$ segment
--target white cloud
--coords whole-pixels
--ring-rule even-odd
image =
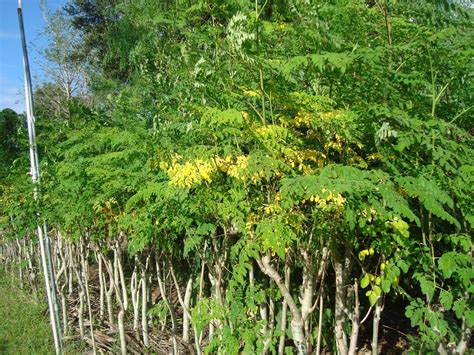
[[[20,34],[19,33],[6,31],[0,30],[0,38],[3,39],[16,39],[20,38]]]

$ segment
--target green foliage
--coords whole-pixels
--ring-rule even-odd
[[[292,271],[289,291],[299,308],[302,280],[318,274],[316,268],[325,249],[334,257],[343,246],[353,266],[347,269],[346,289],[360,279],[361,311],[389,298],[395,303],[405,297],[409,303],[405,313],[419,334],[419,351],[431,351],[440,344],[459,343],[473,322],[472,297],[473,158],[472,119],[472,10],[443,1],[318,1],[202,1],[194,2],[73,1],[65,7],[74,27],[81,31],[84,43],[73,57],[89,63],[93,68],[90,108],[80,100],[70,101],[63,120],[61,111],[51,120],[46,109],[39,112],[39,142],[42,159],[42,215],[63,234],[73,238],[90,229],[94,241],[112,241],[123,232],[130,257],[144,253],[171,260],[180,278],[194,278],[206,269],[200,296],[193,296],[191,309],[193,325],[200,335],[213,323],[217,333],[205,350],[209,353],[261,353],[265,347],[274,352],[280,328],[270,332],[258,308],[273,302],[275,323],[281,324],[282,291],[256,265],[266,255],[280,277],[288,266]],[[32,227],[31,186],[23,179],[8,178],[1,188],[1,227],[10,238],[25,235]],[[17,140],[1,147],[8,165],[19,157]],[[334,278],[318,286],[334,305]],[[167,310],[160,302],[149,313],[161,319]],[[327,307],[323,326],[334,326],[334,312]],[[22,130],[8,111],[9,132]],[[324,345],[333,350],[334,339],[327,334]],[[318,318],[311,314],[308,325],[316,324]],[[16,177],[19,170],[14,165],[9,174]],[[306,339],[314,344],[311,328]],[[326,277],[335,278],[330,268]]]

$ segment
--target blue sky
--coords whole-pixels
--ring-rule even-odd
[[[24,81],[23,74],[22,54],[17,13],[18,0],[0,0],[0,110],[8,107],[13,109],[18,112],[23,112],[25,109],[23,94]],[[44,48],[47,42],[43,35],[41,35],[44,25],[44,20],[39,5],[39,0],[23,0],[22,3],[26,37],[29,55],[33,85],[41,81],[42,75],[39,63],[41,59],[38,53],[38,49]],[[50,0],[47,2],[50,10],[54,10],[63,7],[67,1],[65,0]]]

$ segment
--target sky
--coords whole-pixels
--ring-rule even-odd
[[[0,0],[0,110],[7,108],[11,108],[20,113],[25,111],[24,90],[24,81],[21,43],[17,12],[18,0]],[[47,41],[42,33],[44,26],[44,21],[39,4],[40,0],[23,0],[22,3],[24,22],[33,86],[41,80],[43,75],[41,70],[39,50],[46,46]],[[67,0],[47,0],[48,8],[53,11],[64,6]]]

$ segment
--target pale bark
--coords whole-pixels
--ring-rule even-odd
[[[307,354],[307,350],[305,342],[304,327],[304,323],[302,318],[301,313],[296,304],[288,289],[284,284],[281,279],[281,277],[271,264],[270,254],[268,253],[257,261],[262,271],[267,275],[275,282],[283,296],[286,300],[292,315],[291,328],[292,330],[293,340],[296,346],[298,354],[301,355]]]
[[[131,298],[133,310],[133,328],[135,332],[138,332],[139,312],[139,287],[141,287],[142,286],[138,283],[137,276],[137,267],[136,265],[137,261],[135,261],[135,264],[133,272],[131,277],[130,284],[131,294]]]
[[[125,312],[128,308],[128,303],[127,286],[126,284],[123,270],[121,250],[120,251],[119,241],[117,240],[116,242],[115,249],[117,253],[118,261],[118,270],[122,292],[122,298]],[[121,237],[123,237],[123,233],[121,233]]]
[[[168,299],[166,295],[166,291],[164,283],[162,278],[162,274],[158,259],[155,260],[157,277],[161,295],[168,308],[172,324],[172,328],[171,330],[172,336],[173,350],[173,354],[176,355],[178,354],[178,347],[176,338],[177,330],[177,323],[176,314],[173,306]]]
[[[85,295],[88,309],[89,319],[89,327],[90,331],[92,348],[93,354],[97,354],[96,347],[95,338],[93,324],[93,316],[90,297],[89,286],[89,269],[88,256],[89,252],[87,247],[88,246],[84,247],[84,242],[81,238],[80,245],[81,263],[85,289]]]
[[[15,240],[18,249],[17,258],[17,264],[19,272],[19,276],[20,284],[22,288],[24,287],[23,272],[23,267],[21,266],[23,258],[22,257],[22,248],[20,243],[18,239]]]
[[[94,251],[98,266],[99,290],[99,318],[103,320],[104,314],[104,308],[105,294],[104,277],[103,266],[103,262],[99,255],[97,250]]]
[[[112,297],[114,292],[113,281],[113,276],[109,275],[109,288],[106,293],[107,307],[108,315],[108,319],[109,323],[113,324],[114,322],[113,305],[113,301]]]
[[[81,339],[84,339],[84,314],[83,316],[84,310],[84,287],[80,276],[76,266],[74,262],[73,263],[73,269],[76,276],[77,281],[79,289],[78,294],[79,301],[78,318],[78,322],[80,333]]]
[[[348,351],[349,355],[355,355],[357,350],[357,344],[360,322],[359,324],[360,313],[359,306],[360,306],[359,302],[358,289],[358,282],[359,282],[357,278],[355,278],[354,283],[353,292],[354,290],[354,308],[352,314],[352,330],[350,340],[349,349]]]
[[[119,304],[120,308],[118,315],[118,321],[119,335],[121,347],[121,354],[124,355],[127,353],[125,333],[124,320],[124,314],[125,312],[124,307],[117,284],[115,282],[114,273],[117,269],[116,267],[117,265],[115,257],[114,260],[114,265],[109,265],[111,264],[102,254],[101,256],[103,259],[105,266],[110,278],[111,286],[111,290],[115,291],[115,295]],[[114,270],[111,269],[114,267]]]
[[[62,237],[58,234],[58,241],[57,245],[60,265],[61,265],[57,274],[56,275],[56,282],[58,291],[60,296],[61,302],[62,320],[63,334],[68,334],[68,324],[67,305],[65,293],[65,289],[68,283],[67,262],[66,258],[68,254],[63,251],[63,245]],[[63,276],[64,282],[60,285],[61,276]]]
[[[121,353],[122,355],[126,355],[127,353],[126,339],[125,335],[124,318],[124,310],[125,309],[121,308],[118,314],[118,320],[119,336],[121,349]]]
[[[141,289],[142,299],[141,306],[142,304],[141,310],[142,330],[142,334],[143,342],[146,347],[149,347],[148,321],[147,318],[147,297],[148,289],[147,285],[148,285],[146,272],[147,270],[150,256],[148,256],[146,262],[145,266],[142,266],[141,275]]]
[[[279,355],[284,355],[285,343],[286,336],[287,320],[287,309],[288,309],[286,300],[284,297],[282,304],[282,310],[281,327],[280,329],[282,333],[279,339],[278,354]],[[285,271],[284,269],[285,277],[285,286],[288,290],[290,287],[290,272],[291,270],[289,266],[287,260],[285,263]]]
[[[336,285],[335,304],[335,310],[334,314],[335,318],[335,327],[334,329],[337,353],[340,355],[346,355],[348,351],[347,337],[345,332],[346,318],[346,285],[344,277],[344,259],[340,251],[336,249],[334,252],[334,259],[335,281]]]
[[[316,349],[315,354],[318,355],[320,354],[321,345],[322,331],[323,320],[324,302],[324,296],[322,287],[321,290],[319,297],[319,310],[318,323],[317,338]]]
[[[187,313],[184,313],[183,318],[183,332],[182,337],[183,341],[188,342],[189,342],[189,334],[190,318],[189,318]],[[184,306],[188,309],[190,309],[190,305],[192,290],[192,280],[191,276],[188,280],[185,293],[184,300]]]
[[[269,302],[267,320],[267,324],[265,327],[264,339],[263,344],[264,342],[264,347],[262,352],[263,354],[267,354],[272,341],[275,325],[275,305],[274,300],[270,297]]]
[[[382,307],[382,298],[379,296],[376,301],[373,319],[372,340],[371,345],[372,349],[372,353],[373,355],[377,355],[378,353],[378,339],[379,325],[381,317]]]

